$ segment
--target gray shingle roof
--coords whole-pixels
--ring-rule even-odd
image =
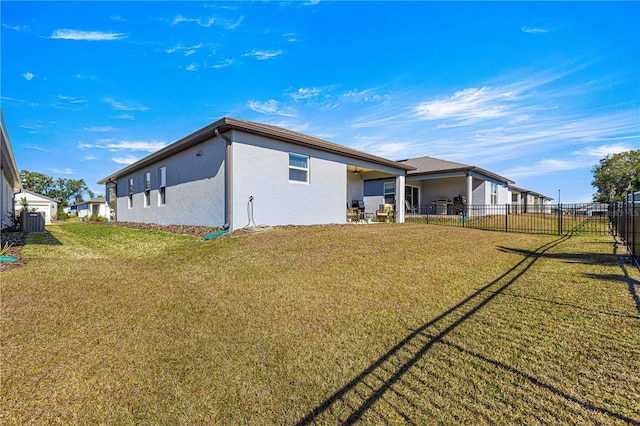
[[[442,173],[461,172],[474,172],[505,183],[508,184],[513,184],[515,182],[507,178],[479,167],[435,158],[427,156],[423,156],[399,161],[402,163],[415,167],[416,169],[408,172],[407,176],[424,175],[430,175]]]
[[[221,134],[234,129],[279,140],[328,152],[355,159],[367,161],[377,164],[404,170],[413,170],[412,166],[390,160],[317,138],[275,126],[225,117],[179,140],[101,180],[97,183],[103,184],[140,169],[148,165],[177,153],[190,147],[215,137],[215,129],[219,129]]]

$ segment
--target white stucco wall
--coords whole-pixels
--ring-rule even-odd
[[[345,203],[351,206],[351,202],[354,200],[364,200],[364,191],[363,174],[347,173],[347,195]]]
[[[256,224],[278,225],[297,224],[301,225],[335,223],[344,223],[346,219],[346,204],[347,192],[345,160],[341,157],[320,151],[233,130],[233,212],[232,229],[239,228],[249,224],[248,209],[249,197],[253,196],[253,219]],[[309,156],[309,183],[289,182],[289,153]]]
[[[97,215],[103,217],[110,218],[110,210],[106,202],[101,203],[85,203],[78,206],[77,211],[77,215],[81,218],[85,217],[92,216],[94,211],[94,206],[97,206]]]
[[[12,220],[14,212],[14,200],[13,189],[11,185],[9,185],[8,180],[5,176],[4,173],[0,173],[0,230],[7,226],[13,226],[14,224]]]
[[[224,170],[225,142],[219,138],[214,138],[117,180],[117,220],[147,223],[208,226],[221,227],[224,223]],[[159,169],[162,165],[166,167],[166,205],[159,205]],[[151,172],[151,182],[150,205],[145,207],[144,180],[145,172]],[[128,180],[130,176],[134,178],[133,208],[128,207]]]

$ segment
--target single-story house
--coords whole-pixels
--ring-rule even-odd
[[[508,190],[511,194],[511,213],[551,213],[551,201],[554,199],[537,192],[510,185]]]
[[[93,216],[97,216],[104,217],[109,219],[111,214],[110,209],[105,197],[99,197],[83,202],[74,204],[70,206],[70,214],[76,215],[80,218],[88,217]]]
[[[27,190],[23,190],[16,194],[14,198],[16,212],[23,210],[23,200],[26,200],[28,211],[42,212],[45,220],[45,224],[50,224],[52,220],[56,218],[57,215],[58,201],[44,195]]]
[[[313,137],[274,126],[225,117],[98,181],[106,187],[106,195],[115,194],[115,220],[164,224],[186,224],[238,229],[251,223],[274,225],[295,224],[299,225],[345,223],[348,219],[348,209],[354,201],[365,200],[365,209],[370,211],[379,207],[378,198],[367,205],[366,188],[368,179],[392,181],[397,189],[395,196],[403,201],[406,173],[414,169],[414,165],[393,161]],[[399,209],[395,221],[404,222],[404,209]]]
[[[15,217],[14,198],[14,194],[22,189],[22,185],[12,149],[11,144],[4,120],[1,108],[0,111],[0,229],[15,225],[12,219]]]
[[[405,199],[405,210],[420,214],[452,214],[460,211],[456,203],[459,199],[464,206],[483,206],[475,214],[487,214],[485,206],[496,206],[491,213],[498,213],[510,201],[508,186],[514,182],[507,178],[479,167],[435,158],[426,156],[403,160],[399,162],[410,166],[414,169],[408,171],[405,180],[404,196],[398,199]],[[391,199],[390,193],[396,192],[393,183],[383,178],[378,180],[365,182],[365,198],[383,194],[386,198]],[[474,214],[472,210],[466,210],[466,214]]]

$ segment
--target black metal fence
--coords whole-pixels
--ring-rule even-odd
[[[405,213],[405,222],[433,224],[508,232],[561,235],[568,232],[606,235],[611,233],[611,224],[608,204],[595,203],[577,204],[543,205],[470,205],[458,206],[434,203],[430,205],[422,205]]]
[[[623,240],[632,256],[636,265],[640,268],[640,192],[628,193],[622,202],[617,202],[610,205],[609,210],[609,214],[614,232]]]

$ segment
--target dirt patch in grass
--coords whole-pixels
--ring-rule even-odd
[[[25,244],[25,234],[21,232],[3,230],[0,234],[0,247],[4,247],[7,243],[9,247],[5,255],[10,256],[14,256],[18,258],[18,261],[8,262],[0,262],[0,272],[18,268],[26,264],[26,260],[22,258],[22,249]]]

